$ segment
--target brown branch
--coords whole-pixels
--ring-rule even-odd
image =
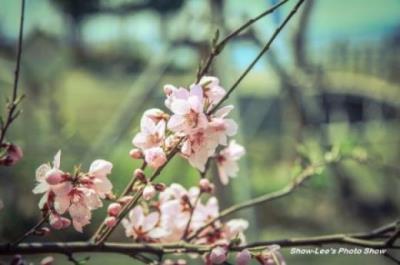
[[[11,246],[8,244],[0,244],[0,255],[29,254],[57,253],[70,255],[71,253],[88,252],[116,253],[128,255],[139,253],[146,253],[158,255],[178,253],[195,253],[202,254],[210,251],[213,246],[203,245],[199,245],[182,242],[165,244],[127,243],[105,243],[100,245],[89,242],[55,242],[51,243],[22,243],[17,246]],[[387,242],[381,238],[390,238],[389,233],[396,232],[397,222],[394,222],[365,233],[334,234],[310,237],[305,237],[273,240],[256,242],[241,246],[231,246],[229,250],[233,253],[244,249],[259,250],[271,245],[277,244],[284,248],[296,246],[311,246],[334,245],[348,245],[378,249],[400,249],[400,246],[387,246]]]
[[[211,114],[217,110],[225,100],[227,100],[231,94],[238,86],[241,82],[247,75],[255,65],[269,49],[271,45],[278,35],[294,15],[305,0],[299,0],[297,3],[285,19],[281,24],[275,31],[269,40],[260,52],[241,75],[235,82],[227,92],[223,98],[207,113]]]
[[[16,65],[14,72],[14,81],[12,93],[12,96],[6,107],[6,116],[4,122],[1,118],[0,131],[0,147],[5,139],[6,133],[13,121],[17,118],[21,111],[16,112],[16,108],[23,98],[23,95],[18,98],[18,86],[20,70],[20,66],[22,50],[23,35],[24,23],[25,0],[21,0],[21,8],[20,21],[19,32],[17,52]]]

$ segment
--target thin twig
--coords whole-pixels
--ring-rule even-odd
[[[17,245],[23,241],[28,237],[34,234],[48,219],[48,215],[49,217],[48,213],[47,215],[43,217],[40,221],[25,233],[19,238],[15,240],[15,241],[11,243],[12,246],[16,246]]]
[[[20,21],[19,32],[17,52],[16,65],[14,72],[14,81],[13,85],[12,96],[10,100],[7,105],[6,112],[6,116],[4,121],[0,125],[0,147],[5,139],[6,133],[13,121],[16,119],[20,112],[15,112],[18,105],[23,98],[23,95],[18,98],[18,87],[20,70],[20,66],[22,50],[23,35],[24,23],[25,0],[21,0],[21,8]]]
[[[280,190],[270,193],[261,196],[247,201],[245,202],[234,205],[224,210],[216,217],[207,222],[206,224],[201,227],[192,235],[187,240],[191,240],[195,238],[203,231],[208,227],[217,221],[226,216],[241,210],[251,207],[274,200],[281,198],[290,194],[308,179],[315,174],[317,170],[323,167],[326,163],[320,163],[312,165],[307,167],[303,170],[295,177],[293,182],[288,185]]]
[[[241,82],[260,59],[269,49],[271,45],[278,35],[294,15],[305,0],[299,0],[283,22],[281,24],[275,31],[269,40],[257,56],[235,82],[220,101],[207,113],[211,114],[217,110],[225,100],[227,100],[231,94],[238,86]]]
[[[222,51],[225,46],[230,40],[238,35],[250,26],[262,18],[272,13],[277,9],[284,4],[288,2],[288,0],[283,0],[257,16],[251,19],[234,31],[232,32],[219,42],[213,47],[211,47],[211,50],[209,55],[205,63],[201,69],[199,70],[196,83],[200,81],[201,77],[205,75],[208,71],[213,61],[218,54]]]

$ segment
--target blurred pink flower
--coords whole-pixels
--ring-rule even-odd
[[[235,140],[232,140],[227,147],[220,151],[220,152],[217,156],[216,160],[218,168],[219,175],[221,182],[225,185],[229,184],[229,177],[235,177],[239,169],[237,161],[245,154],[245,150],[243,146],[237,144]]]
[[[167,160],[166,156],[162,148],[158,147],[154,147],[152,148],[144,150],[145,160],[150,166],[154,168],[158,168],[162,166]]]
[[[158,226],[160,216],[158,212],[154,212],[147,214],[145,214],[143,209],[139,204],[129,212],[129,217],[122,220],[122,223],[125,229],[125,233],[127,237],[133,237],[137,242],[145,241],[150,242],[159,238],[166,235],[166,231]]]

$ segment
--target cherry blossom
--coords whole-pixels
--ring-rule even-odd
[[[237,161],[245,154],[245,150],[242,145],[237,144],[235,140],[232,140],[227,147],[220,151],[216,158],[220,180],[226,186],[229,182],[229,177],[235,177],[239,169]]]
[[[162,166],[167,160],[166,154],[165,153],[162,148],[158,147],[153,147],[155,148],[151,148],[144,151],[145,159],[145,160],[150,166],[154,168],[158,168]]]
[[[61,152],[59,151],[55,156],[52,165],[46,164],[42,164],[36,171],[36,179],[38,183],[32,193],[44,193],[39,203],[39,208],[50,213],[50,223],[53,228],[58,229],[66,228],[71,222],[61,215],[68,212],[72,220],[72,224],[77,231],[82,232],[84,226],[90,223],[92,210],[102,207],[102,201],[107,195],[111,193],[112,185],[107,176],[111,173],[112,165],[110,162],[100,159],[94,161],[91,165],[88,173],[77,172],[73,174],[63,172],[60,168],[60,164]]]
[[[141,120],[141,131],[133,138],[132,143],[136,146],[144,150],[155,147],[159,147],[162,145],[164,138],[166,125],[164,120],[161,120],[155,123],[154,119],[144,115]]]
[[[139,242],[144,241],[151,242],[161,237],[166,235],[167,232],[163,229],[157,226],[159,222],[160,217],[159,213],[155,212],[150,213],[145,215],[143,207],[139,205],[130,211],[128,219],[123,219],[122,223],[125,229],[125,233],[127,237],[132,237]]]
[[[208,123],[207,118],[204,112],[204,104],[203,91],[200,85],[192,85],[190,91],[180,89],[179,92],[173,93],[174,94],[171,98],[171,104],[167,105],[171,110],[175,114],[170,117],[167,125],[170,130],[174,132],[178,132],[189,133],[195,129],[206,128]]]
[[[217,77],[209,76],[204,76],[200,79],[199,83],[202,87],[204,92],[204,96],[207,100],[206,104],[210,107],[212,107],[218,103],[225,96],[226,92],[224,88],[220,86],[220,83],[218,78]]]

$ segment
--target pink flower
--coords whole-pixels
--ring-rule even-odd
[[[77,231],[82,232],[82,228],[86,225],[90,223],[91,217],[91,211],[102,206],[101,199],[106,197],[106,195],[111,193],[112,185],[106,176],[111,173],[112,165],[110,162],[100,159],[94,161],[91,165],[88,173],[83,173],[79,172],[73,176],[60,170],[60,150],[54,158],[53,167],[48,164],[41,165],[36,171],[36,177],[38,184],[33,191],[35,193],[44,193],[39,203],[39,208],[50,213],[50,223],[54,229],[62,229],[71,223],[68,219],[60,216],[68,211],[71,217],[73,226]]]
[[[153,198],[156,194],[156,191],[153,185],[152,184],[148,184],[148,186],[147,184],[143,191],[143,199],[145,200],[149,200]]]
[[[218,247],[213,248],[209,256],[210,261],[214,264],[220,264],[224,263],[227,259],[227,251],[226,247],[220,246],[216,246]]]
[[[57,214],[51,214],[49,217],[49,223],[53,228],[57,230],[64,229],[70,226],[71,222],[70,220]]]
[[[206,98],[208,106],[212,107],[218,103],[225,95],[226,93],[225,89],[221,87],[219,83],[219,79],[217,77],[209,76],[203,76],[200,80],[199,84],[202,86],[204,93],[204,97]]]
[[[154,168],[158,168],[162,166],[167,160],[166,156],[162,148],[158,147],[153,147],[155,148],[146,149],[144,153],[145,157],[145,161],[152,167]]]
[[[241,240],[244,241],[244,237],[243,232],[248,228],[249,224],[247,220],[241,219],[232,219],[225,224],[225,235],[227,239],[231,240],[237,238],[243,239]]]
[[[257,260],[258,260],[260,264],[265,265],[286,265],[286,263],[283,257],[279,251],[280,247],[279,245],[270,245],[272,246],[268,246],[261,254],[257,256]]]
[[[13,144],[9,144],[3,143],[1,146],[0,150],[3,149],[5,150],[5,154],[1,157],[0,158],[0,165],[8,166],[12,166],[16,164],[19,160],[21,160],[23,156],[23,152],[21,148],[17,145]]]
[[[229,177],[235,177],[239,169],[237,161],[245,154],[245,149],[240,145],[235,142],[237,141],[232,140],[227,147],[220,152],[216,159],[218,168],[219,175],[221,182],[226,186],[229,182]]]
[[[178,132],[189,133],[195,129],[202,128],[206,128],[208,123],[207,118],[204,112],[204,103],[203,92],[201,86],[197,85],[193,85],[190,90],[190,92],[186,90],[179,90],[179,94],[177,91],[174,96],[171,96],[171,102],[168,106],[174,114],[170,118],[167,125],[170,130],[174,132]]]
[[[132,237],[139,242],[143,241],[147,242],[151,242],[160,238],[166,235],[166,231],[161,228],[157,226],[159,222],[159,217],[160,217],[158,212],[153,212],[146,215],[144,212],[142,206],[138,205],[130,211],[129,215],[129,219],[123,219],[122,223],[125,228],[125,232],[127,237]]]
[[[215,150],[218,145],[218,139],[209,134],[205,130],[199,129],[188,136],[186,140],[183,142],[181,150],[182,155],[186,158],[191,165],[201,171],[204,171],[206,162],[207,162],[208,158],[214,154]]]
[[[113,186],[107,176],[110,174],[113,166],[111,162],[104,160],[100,159],[93,161],[90,166],[88,174],[90,179],[93,183],[93,184],[89,186],[91,188],[95,190],[96,194],[103,198],[108,194],[111,193]]]
[[[156,124],[163,120],[167,120],[169,117],[170,116],[161,110],[156,108],[152,108],[145,111],[143,115],[144,116],[153,120]]]
[[[36,194],[45,193],[39,202],[39,208],[42,209],[47,205],[49,197],[54,197],[54,194],[56,194],[60,197],[66,196],[72,189],[72,184],[68,178],[64,178],[64,181],[53,181],[53,178],[61,180],[61,175],[63,176],[66,174],[60,170],[60,163],[61,151],[58,151],[53,160],[53,168],[48,164],[41,164],[36,171],[36,179],[38,183],[34,189],[33,188],[33,193]],[[57,183],[54,185],[50,184],[47,180],[48,178],[51,183]]]
[[[222,108],[217,111],[214,115],[209,123],[209,126],[207,131],[208,133],[213,135],[213,137],[217,138],[218,143],[222,145],[227,145],[227,141],[228,137],[234,136],[237,132],[238,127],[236,123],[233,119],[226,119],[226,117],[230,112],[233,108],[233,107],[234,106],[230,105]]]
[[[154,120],[144,115],[141,120],[141,131],[133,138],[132,143],[136,146],[144,150],[155,147],[160,147],[164,141],[165,135],[165,129],[166,125],[164,120],[161,120],[157,123],[154,122]]]
[[[236,258],[236,264],[239,265],[246,265],[250,264],[251,260],[251,254],[249,250],[245,249],[237,253]]]

